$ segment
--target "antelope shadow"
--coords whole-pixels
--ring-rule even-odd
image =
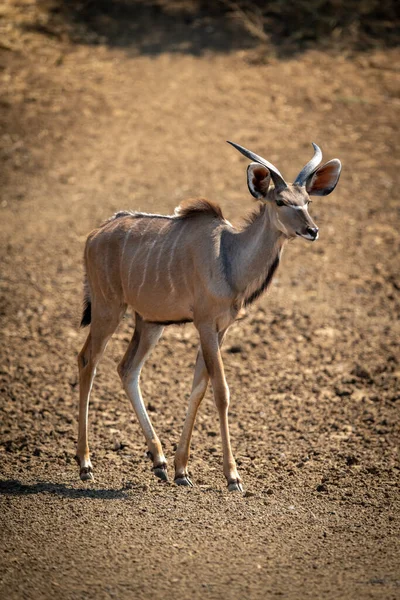
[[[52,483],[40,481],[33,484],[24,484],[17,480],[2,480],[0,483],[0,496],[22,496],[47,493],[48,494],[74,499],[87,498],[101,500],[114,500],[127,498],[127,491],[132,487],[126,487],[119,489],[110,489],[104,488],[100,489],[84,488],[73,488],[63,484]]]

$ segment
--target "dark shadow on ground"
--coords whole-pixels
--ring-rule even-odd
[[[394,0],[382,0],[379,4],[374,0],[363,0],[361,8],[359,0],[272,0],[268,3],[260,0],[173,0],[38,0],[35,18],[24,25],[25,29],[33,30],[48,36],[62,39],[66,37],[74,43],[91,45],[106,44],[110,47],[123,49],[131,54],[156,55],[166,52],[201,55],[206,51],[225,53],[239,49],[262,47],[264,54],[271,52],[281,57],[290,56],[310,48],[366,50],[380,46],[390,47],[399,44],[399,14],[397,4]]]
[[[4,480],[0,482],[0,495],[11,496],[20,496],[45,493],[64,497],[72,499],[86,498],[102,500],[111,500],[127,498],[127,492],[131,487],[116,489],[97,489],[85,488],[77,489],[69,487],[63,484],[59,484],[44,482],[38,482],[34,484],[24,484],[16,480]]]
[[[38,3],[42,10],[37,21],[25,26],[29,29],[37,31],[51,37],[63,38],[66,34],[71,42],[91,45],[106,44],[110,47],[124,49],[131,54],[156,55],[166,52],[190,54],[198,57],[208,50],[215,52],[228,52],[233,49],[248,48],[255,45],[255,40],[240,25],[225,17],[220,10],[214,10],[195,1],[183,2],[158,2],[154,0],[94,0],[56,0],[50,4],[47,0]]]

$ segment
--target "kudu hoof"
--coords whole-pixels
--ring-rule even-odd
[[[80,479],[83,481],[94,481],[92,466],[90,465],[86,467],[81,467],[81,463],[80,459],[78,455],[75,455],[74,458],[80,469]]]
[[[84,467],[80,469],[80,479],[83,481],[94,481],[94,477],[93,475],[92,468],[90,467]]]
[[[243,488],[242,484],[238,481],[235,481],[228,484],[228,491],[233,492],[243,492]]]
[[[167,466],[165,465],[159,465],[161,466],[154,467],[153,470],[154,475],[163,481],[169,481],[167,470]]]
[[[183,477],[178,477],[174,479],[175,484],[179,486],[194,487],[192,482],[188,476],[181,476]]]

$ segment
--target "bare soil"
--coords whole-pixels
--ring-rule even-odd
[[[284,59],[255,46],[243,31],[203,19],[189,23],[145,10],[115,30],[104,16],[103,28],[114,35],[72,39],[65,28],[53,29],[35,1],[11,1],[1,6],[1,200],[1,281],[0,596],[5,599],[242,599],[289,598],[395,599],[400,597],[398,417],[400,392],[399,335],[399,105],[398,50],[381,47],[353,55],[312,49]],[[290,181],[311,156],[311,140],[322,146],[326,160],[339,156],[344,166],[338,189],[328,198],[315,198],[311,212],[320,227],[320,240],[314,245],[299,239],[288,246],[272,288],[228,334],[223,353],[231,395],[230,423],[234,450],[246,492],[230,494],[225,489],[217,418],[210,391],[202,405],[194,433],[190,466],[194,489],[161,483],[153,477],[143,437],[119,382],[116,367],[132,334],[132,318],[128,315],[109,345],[95,380],[90,411],[90,440],[96,480],[92,485],[80,482],[74,459],[77,424],[77,354],[88,332],[78,329],[82,297],[82,250],[87,233],[118,209],[171,213],[181,199],[202,195],[220,203],[227,218],[236,222],[254,207],[245,185],[246,161],[224,142],[233,139],[269,158]],[[182,428],[197,345],[196,331],[189,326],[168,328],[144,370],[141,388],[170,463]],[[143,32],[140,45],[130,30]]]

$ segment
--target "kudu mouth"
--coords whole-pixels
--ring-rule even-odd
[[[306,232],[302,233],[296,231],[296,236],[298,236],[310,241],[315,241],[318,239],[319,235],[319,231],[317,227],[311,228],[313,227],[307,227],[307,228]]]

